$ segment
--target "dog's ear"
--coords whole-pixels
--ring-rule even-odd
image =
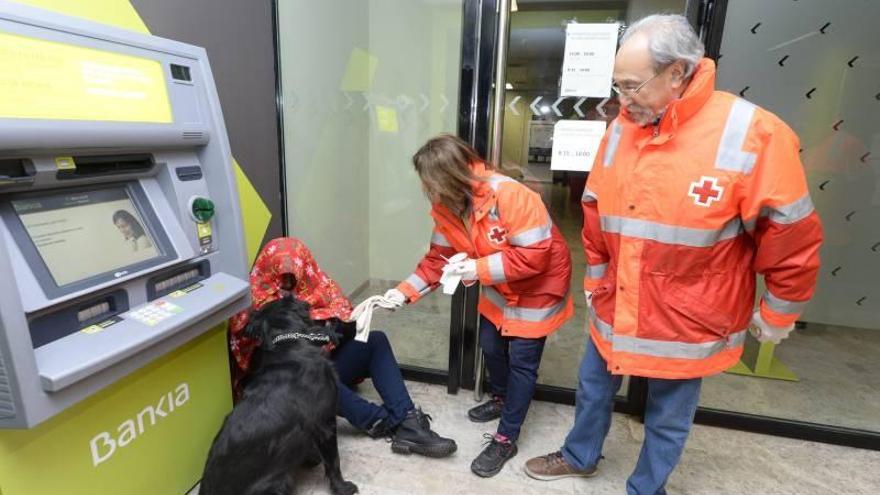
[[[268,321],[263,311],[252,310],[250,314],[249,320],[243,332],[244,335],[249,338],[254,340],[263,341],[268,330]]]

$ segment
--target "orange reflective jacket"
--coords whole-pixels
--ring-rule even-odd
[[[471,166],[480,180],[473,185],[473,207],[468,228],[450,210],[439,204],[433,205],[431,213],[435,223],[429,251],[409,278],[399,284],[398,288],[412,302],[437,287],[447,258],[458,252],[464,252],[477,261],[478,278],[482,286],[479,307],[480,313],[494,324],[504,336],[535,338],[546,336],[560,327],[574,312],[569,292],[571,280],[571,256],[564,239],[552,221],[539,195],[513,179],[487,170],[481,162]]]
[[[582,199],[585,219],[582,236],[587,262],[585,289],[593,292],[590,332],[611,373],[674,379],[706,376],[725,370],[738,361],[754,307],[757,272],[764,276],[767,289],[759,303],[764,320],[780,327],[794,322],[812,295],[818,271],[822,229],[808,192],[795,133],[775,115],[731,94],[714,90],[715,68],[713,61],[703,58],[683,96],[670,105],[656,126],[639,127],[624,115],[613,122],[602,141]]]

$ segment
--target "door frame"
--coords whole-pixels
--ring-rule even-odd
[[[491,152],[490,145],[492,141],[493,79],[499,42],[499,32],[508,35],[507,26],[499,26],[499,0],[465,0],[463,22],[458,135],[474,147],[481,157],[488,160]],[[449,393],[456,393],[459,389],[473,390],[477,387],[478,367],[482,365],[479,356],[478,334],[479,316],[477,308],[479,296],[479,283],[467,288],[459,287],[453,297],[452,311],[450,317],[450,354],[447,386]],[[643,414],[647,391],[644,379],[630,378],[626,396],[615,396],[614,411],[637,415]],[[575,389],[542,384],[537,384],[534,399],[570,405],[575,405]],[[488,382],[484,377],[480,385],[483,390],[487,389]],[[504,85],[499,85],[499,91],[504,92]]]

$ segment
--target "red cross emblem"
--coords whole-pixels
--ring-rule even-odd
[[[697,205],[707,207],[711,206],[713,201],[718,201],[721,199],[724,189],[718,185],[718,179],[713,177],[702,176],[699,181],[691,183],[689,194],[694,200]]]
[[[487,235],[490,241],[496,244],[500,244],[504,242],[506,238],[507,231],[497,226],[493,226]]]

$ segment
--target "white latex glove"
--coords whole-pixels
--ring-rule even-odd
[[[470,259],[450,264],[448,271],[449,275],[455,275],[460,276],[462,281],[473,281],[477,279],[477,269],[476,260]]]
[[[362,342],[367,342],[369,333],[371,329],[371,322],[374,310],[378,308],[388,309],[392,311],[404,305],[405,297],[401,292],[396,289],[391,289],[382,296],[373,296],[369,297],[356,306],[353,310],[348,320],[356,322],[356,331],[355,340]]]
[[[395,288],[387,290],[383,297],[389,302],[393,303],[398,307],[404,306],[406,302],[406,296],[399,290]]]
[[[778,345],[783,339],[787,338],[794,327],[794,324],[784,327],[779,327],[773,326],[768,323],[761,317],[760,310],[754,312],[750,328],[750,333],[760,342],[771,342]]]

